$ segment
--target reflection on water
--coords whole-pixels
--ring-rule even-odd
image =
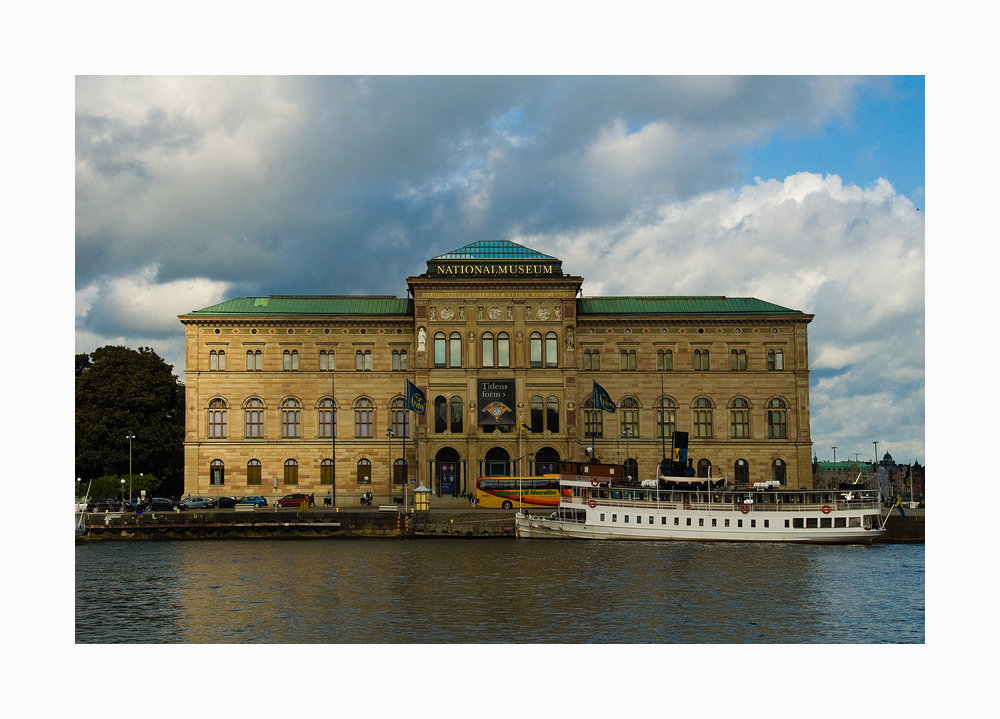
[[[497,540],[312,540],[302,541],[273,540],[110,543],[79,545],[76,550],[76,642],[291,643],[687,643],[924,642],[924,545],[883,545],[871,547],[833,547],[789,545]]]

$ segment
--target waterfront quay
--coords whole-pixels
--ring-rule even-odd
[[[515,536],[512,510],[471,508],[466,500],[442,498],[427,512],[402,512],[399,506],[308,507],[304,509],[267,507],[250,510],[201,510],[137,513],[123,512],[87,513],[83,533],[77,536],[77,542],[127,540],[278,538],[511,538]],[[886,532],[880,542],[924,543],[924,509],[907,509],[905,518],[895,510],[889,513]]]

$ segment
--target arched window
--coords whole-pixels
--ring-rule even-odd
[[[737,459],[734,465],[734,482],[737,484],[749,484],[749,463],[744,459]]]
[[[215,398],[208,403],[208,438],[226,438],[227,434],[227,405],[224,399],[219,398]]]
[[[298,350],[283,350],[283,371],[298,371]]]
[[[219,459],[214,459],[210,464],[210,485],[215,486],[220,486],[224,485],[224,462]]]
[[[434,366],[437,368],[442,368],[447,367],[447,347],[445,334],[442,332],[437,332],[434,336]]]
[[[785,462],[781,459],[777,459],[772,462],[772,480],[778,482],[782,485],[787,484],[787,470]]]
[[[711,462],[707,459],[700,459],[697,464],[696,475],[699,478],[709,478],[711,475]]]
[[[320,361],[320,371],[333,371],[335,368],[335,355],[333,350],[321,350],[319,359]]]
[[[624,474],[627,479],[635,480],[639,478],[638,461],[634,458],[629,457],[624,460],[623,465]]]
[[[621,371],[636,371],[636,351],[633,349],[621,349]]]
[[[257,486],[261,485],[261,472],[262,474],[261,462],[257,459],[250,459],[247,464],[247,485]]]
[[[298,485],[298,462],[294,459],[287,459],[284,464],[284,474],[283,481],[285,485]]]
[[[585,438],[589,439],[603,437],[603,412],[594,409],[594,404],[593,397],[589,397],[584,403],[585,427]]]
[[[481,355],[481,365],[485,368],[490,368],[494,366],[494,336],[492,332],[484,332],[481,339],[481,344],[482,348]]]
[[[281,406],[282,420],[282,438],[296,438],[300,437],[301,417],[301,404],[297,399],[289,398],[284,401]]]
[[[731,439],[748,439],[751,437],[750,428],[750,406],[747,400],[741,397],[734,399],[730,405],[730,411]]]
[[[778,371],[783,370],[783,351],[779,349],[780,350],[769,349],[767,352],[767,367],[768,371]]]
[[[786,402],[780,398],[775,398],[770,400],[767,406],[768,439],[782,439],[787,438],[787,415],[788,411]]]
[[[600,351],[597,349],[588,349],[584,351],[584,371],[600,371]]]
[[[634,397],[625,397],[618,406],[618,412],[620,416],[620,428],[622,437],[627,437],[631,440],[640,436],[639,414],[640,408],[639,402]]]
[[[559,398],[554,395],[549,395],[546,401],[546,428],[553,433],[558,433],[560,426]]]
[[[360,438],[369,438],[374,437],[374,405],[371,400],[365,398],[361,398],[356,401],[354,406],[355,416],[355,437]]]
[[[510,340],[508,332],[499,332],[497,342],[497,366],[503,368],[510,367]]]
[[[371,350],[356,350],[356,371],[372,371],[372,354]]]
[[[246,371],[262,371],[262,351],[258,349],[259,350],[248,350],[246,354]]]
[[[392,355],[392,371],[407,371],[407,350],[393,350]]]
[[[657,351],[657,371],[672,371],[673,367],[673,359],[672,350],[668,349],[662,349]]]
[[[434,404],[434,429],[435,433],[442,433],[448,430],[447,416],[448,408],[447,398],[440,395],[435,397]]]
[[[372,468],[370,460],[363,458],[357,462],[357,483],[360,485],[371,485]]]
[[[711,401],[703,397],[696,400],[693,406],[693,418],[694,436],[701,438],[709,438],[713,437],[712,406]]]
[[[546,367],[558,367],[558,335],[554,332],[551,331],[546,334],[545,343],[545,363]]]
[[[251,398],[245,404],[245,438],[263,438],[264,403],[258,398]]]
[[[409,437],[408,424],[408,419],[409,413],[406,409],[404,398],[396,398],[390,404],[390,428],[395,438],[404,438]]]
[[[533,368],[539,368],[543,366],[542,351],[542,336],[540,332],[535,331],[530,334],[529,341],[529,356],[530,362],[529,366]]]
[[[328,458],[322,460],[320,470],[320,485],[332,485],[334,482],[334,464],[332,460]]]
[[[657,403],[657,438],[672,437],[673,432],[676,431],[676,406],[673,400],[663,396]]]
[[[535,433],[544,431],[544,407],[543,398],[539,395],[535,395],[531,397],[529,405],[530,409],[529,424],[532,432]]]
[[[331,398],[324,398],[317,404],[318,414],[318,438],[333,438],[335,434],[336,413],[334,403]]]
[[[463,430],[463,402],[462,397],[456,395],[451,397],[450,404],[451,411],[450,414],[450,431],[453,433],[461,433]]]
[[[223,350],[212,350],[210,353],[210,371],[224,371],[226,368],[225,364],[226,356],[226,352]]]
[[[710,363],[709,350],[705,349],[703,350],[699,349],[694,351],[693,358],[694,356],[694,364],[693,369],[696,371],[709,371],[710,367]]]
[[[730,351],[731,365],[731,371],[745,371],[747,368],[747,359],[746,350],[742,349],[734,349]]]
[[[462,338],[461,333],[456,331],[451,333],[449,340],[449,366],[455,368],[462,367]]]

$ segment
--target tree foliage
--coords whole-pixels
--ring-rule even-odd
[[[165,492],[181,494],[183,482],[184,386],[172,373],[172,366],[165,363],[151,348],[143,347],[136,351],[120,346],[104,346],[89,354],[76,354],[76,473],[83,481],[108,475],[129,476],[129,431],[136,437],[131,441],[133,474],[142,472],[160,478]]]

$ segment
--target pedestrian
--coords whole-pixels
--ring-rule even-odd
[[[310,494],[309,497],[309,506],[316,506],[315,503],[314,494]]]

